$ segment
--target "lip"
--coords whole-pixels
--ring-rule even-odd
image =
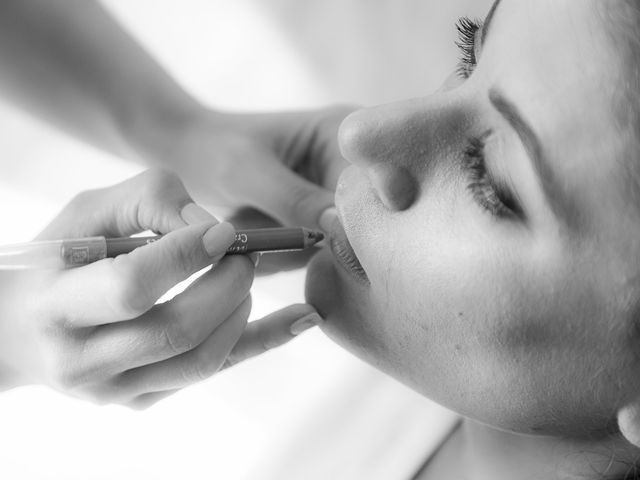
[[[370,281],[366,272],[359,260],[349,241],[345,231],[340,221],[336,219],[329,233],[329,245],[334,257],[339,265],[356,280],[363,285],[370,285]]]

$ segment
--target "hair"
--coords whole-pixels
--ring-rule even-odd
[[[617,53],[612,59],[617,63],[613,80],[615,85],[608,89],[612,102],[613,112],[617,130],[621,135],[622,150],[612,153],[619,158],[611,159],[620,162],[628,180],[628,193],[633,203],[639,207],[635,210],[640,220],[640,0],[593,0],[592,4],[604,27],[605,33],[610,41],[611,51]],[[602,479],[621,480],[640,480],[640,460],[629,463],[629,469],[625,475],[611,478],[603,472]],[[629,313],[640,326],[640,304],[635,306]]]
[[[615,97],[616,113],[621,127],[638,126],[639,109],[640,105],[639,99],[640,73],[640,0],[594,0],[594,6],[604,25],[612,44],[614,51],[619,53],[618,59],[620,75],[618,79],[622,88],[617,91]]]
[[[634,200],[640,219],[640,0],[593,0],[593,5],[605,27],[605,31],[611,42],[612,51],[619,54],[613,57],[617,62],[615,86],[609,89],[612,97],[613,112],[617,129],[620,133],[625,146],[623,150],[624,158],[620,159],[628,178],[632,182],[629,186],[629,192]]]

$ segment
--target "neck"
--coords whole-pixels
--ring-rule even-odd
[[[638,451],[620,437],[594,441],[566,439],[556,437],[528,436],[497,430],[466,419],[461,430],[463,448],[461,453],[468,477],[477,480],[519,480],[530,479],[553,480],[557,479],[568,480],[629,480],[638,478],[635,465],[638,459]]]

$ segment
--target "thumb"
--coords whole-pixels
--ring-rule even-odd
[[[333,192],[308,181],[277,161],[264,163],[267,167],[252,175],[244,182],[246,186],[246,197],[252,206],[266,213],[286,225],[303,226],[314,229],[322,228],[320,219],[325,211],[333,207],[334,201],[334,196]]]
[[[164,234],[195,222],[193,217],[204,217],[200,221],[215,222],[214,218],[195,205],[179,178],[171,172],[159,169],[152,169],[111,187],[83,192],[75,197],[67,206],[46,228],[37,239],[49,239],[67,237],[72,238],[99,235],[110,237],[126,236],[148,230]]]

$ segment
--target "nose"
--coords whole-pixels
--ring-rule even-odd
[[[428,160],[438,142],[434,141],[435,130],[423,101],[415,100],[386,105],[357,111],[346,118],[341,125],[339,133],[339,141],[342,154],[348,161],[361,168],[368,177],[382,202],[389,210],[402,211],[410,208],[418,198],[422,180],[428,167]]]

